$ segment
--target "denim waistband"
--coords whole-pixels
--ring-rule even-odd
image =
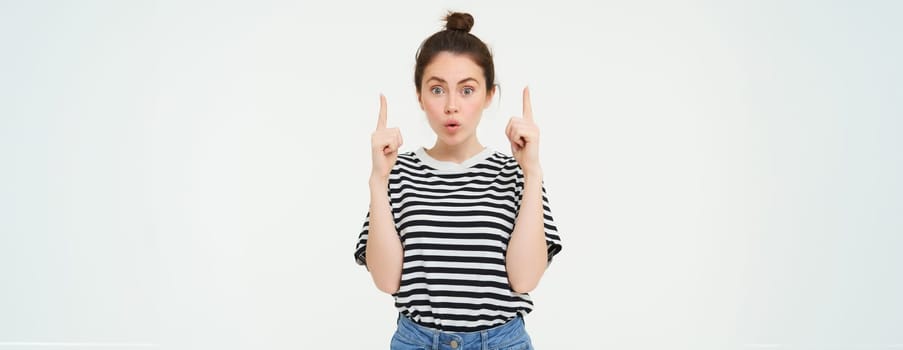
[[[398,329],[396,335],[411,343],[418,344],[429,349],[438,350],[442,349],[461,350],[486,350],[512,346],[521,343],[530,344],[530,339],[526,332],[523,317],[519,315],[506,323],[482,331],[464,332],[447,332],[420,325],[403,315],[399,314],[398,323]]]

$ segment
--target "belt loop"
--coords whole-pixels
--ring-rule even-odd
[[[488,350],[489,348],[488,335],[488,331],[484,330],[485,331],[481,331],[482,345],[481,349],[484,350]]]
[[[434,337],[432,346],[433,350],[439,350],[440,342],[440,331],[436,330],[433,330],[433,335]]]

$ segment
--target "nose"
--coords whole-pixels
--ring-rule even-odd
[[[453,98],[453,94],[449,94],[447,100],[446,99],[445,113],[448,114],[454,114],[458,112],[458,107],[456,106],[456,102],[454,96]]]

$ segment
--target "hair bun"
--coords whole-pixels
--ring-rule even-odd
[[[446,21],[446,30],[456,30],[466,32],[470,31],[474,24],[474,19],[471,15],[467,13],[455,12],[449,12],[445,19]]]

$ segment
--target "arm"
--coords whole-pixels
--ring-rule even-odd
[[[506,266],[509,282],[513,290],[518,293],[528,293],[536,287],[548,264],[548,258],[544,227],[542,192],[542,176],[537,174],[525,174],[524,185],[520,206],[513,231],[508,244],[506,259]]]
[[[539,130],[533,120],[529,89],[525,88],[523,92],[523,118],[514,117],[509,120],[506,133],[511,145],[513,155],[524,172],[524,188],[521,194],[521,202],[507,249],[506,258],[506,267],[510,286],[516,293],[527,293],[535,288],[548,265],[548,257],[544,226],[542,190],[542,172],[538,157]]]
[[[371,136],[371,142],[373,166],[369,183],[370,193],[370,213],[366,254],[367,267],[376,285],[380,290],[390,294],[396,293],[399,289],[403,259],[403,248],[398,233],[395,228],[394,219],[387,189],[391,169],[397,160],[398,150],[403,142],[398,128],[386,128],[387,113],[386,100],[381,94],[380,99],[380,108],[377,128]]]
[[[387,190],[388,179],[373,176],[370,181],[370,209],[369,228],[366,252],[367,267],[378,289],[389,294],[394,294],[399,290],[403,258],[403,250],[400,239],[396,230]]]

